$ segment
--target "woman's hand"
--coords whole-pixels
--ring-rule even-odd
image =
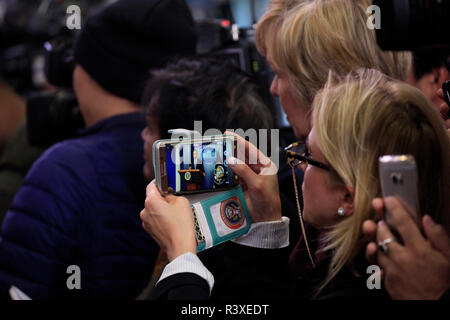
[[[253,222],[276,221],[282,219],[281,208],[281,204],[278,185],[277,173],[278,169],[274,163],[252,144],[247,141],[238,135],[227,131],[226,134],[235,136],[237,140],[237,158],[229,157],[227,163],[234,173],[238,175],[241,181],[247,205]]]
[[[387,245],[387,252],[382,252],[377,249],[377,245],[373,242],[369,243],[366,249],[366,256],[371,263],[378,263],[383,270],[385,287],[393,299],[439,299],[448,289],[450,285],[450,241],[442,226],[435,224],[429,215],[424,216],[422,220],[423,226],[427,239],[423,237],[418,227],[402,204],[396,198],[388,198],[384,201],[380,199],[374,199],[373,205],[376,212],[381,215],[385,206],[388,210],[394,225],[405,244],[400,244],[392,233],[387,224],[382,221],[377,225],[372,221],[366,221],[362,227],[367,237],[380,242],[390,238],[394,240]]]
[[[195,230],[193,213],[189,201],[185,198],[172,195],[162,196],[156,186],[153,180],[147,187],[147,196],[145,202],[145,209],[141,211],[140,215],[143,227],[153,238],[166,253],[169,261],[173,260],[177,257],[185,253],[190,252],[196,254]]]

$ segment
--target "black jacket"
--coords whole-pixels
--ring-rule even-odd
[[[298,299],[302,300],[321,299],[390,299],[385,290],[381,289],[369,290],[366,283],[370,274],[365,273],[368,265],[363,256],[356,260],[355,269],[361,275],[356,277],[351,269],[345,268],[315,297],[315,292],[327,275],[330,259],[326,258],[317,265],[316,269],[306,272],[300,277],[295,276],[291,271],[288,263],[289,249],[260,249],[243,246],[230,242],[221,246],[214,252],[205,252],[200,257],[207,268],[211,271],[215,278],[215,284],[210,298],[208,284],[203,278],[191,273],[182,273],[171,276],[161,281],[154,289],[151,296],[152,299],[189,300],[204,300],[208,299],[219,300],[239,299],[272,300]]]

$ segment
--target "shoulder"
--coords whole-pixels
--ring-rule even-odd
[[[77,179],[84,174],[85,175],[90,175],[94,173],[93,170],[94,165],[81,141],[73,140],[67,140],[51,147],[41,155],[32,166],[25,179],[25,184],[49,185],[63,180],[67,182],[67,179]]]
[[[44,152],[41,156],[35,163],[35,165],[44,165],[50,163],[57,163],[62,162],[67,163],[76,163],[79,158],[85,156],[85,152],[87,148],[84,144],[85,139],[73,139],[60,142],[52,146]]]

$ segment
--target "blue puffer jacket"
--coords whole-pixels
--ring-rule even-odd
[[[144,206],[146,182],[142,176],[143,158],[143,144],[140,135],[145,125],[144,115],[135,113],[110,118],[83,130],[79,138],[62,142],[49,149],[36,162],[26,177],[23,185],[16,196],[3,224],[0,242],[0,298],[7,298],[10,285],[14,285],[34,299],[63,298],[104,299],[135,298],[148,283],[158,251],[157,243],[142,229],[139,213]],[[67,283],[76,284],[76,272],[67,268],[73,264],[80,268],[81,289],[68,289]]]

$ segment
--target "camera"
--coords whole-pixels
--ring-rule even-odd
[[[401,173],[392,173],[391,176],[392,181],[395,185],[400,184],[404,183],[403,182],[403,181]]]
[[[280,102],[270,94],[270,87],[274,74],[264,57],[258,51],[255,44],[253,27],[241,28],[233,27],[232,20],[209,19],[197,21],[198,40],[197,53],[214,57],[229,62],[237,68],[249,75],[255,82],[258,86],[260,95],[271,111],[277,127],[283,128],[288,127],[288,124],[283,122],[283,116]]]
[[[84,128],[84,122],[78,107],[78,103],[72,88],[72,74],[74,69],[73,42],[78,32],[68,29],[66,25],[67,13],[67,7],[75,2],[52,0],[31,1],[27,0],[0,0],[0,58],[2,62],[0,66],[0,74],[3,80],[8,83],[21,95],[26,99],[28,140],[32,146],[47,147],[59,141],[74,137],[78,129]],[[82,8],[83,16],[87,17],[114,0],[80,0],[75,3]]]

